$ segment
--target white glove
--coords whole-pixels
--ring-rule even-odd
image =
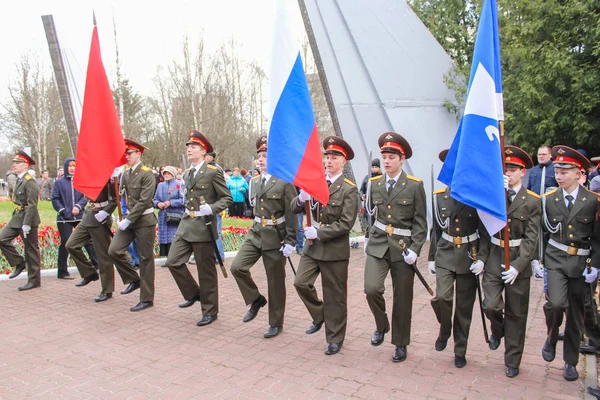
[[[505,190],[508,190],[509,186],[509,177],[505,175],[503,176],[504,182],[504,186]]]
[[[288,257],[293,253],[294,249],[294,247],[288,244],[285,244],[281,246],[280,251],[282,252],[284,257]]]
[[[114,169],[112,175],[111,173],[111,178],[113,178],[117,177],[123,172],[124,168],[124,166],[121,166]]]
[[[364,240],[363,246],[364,254],[367,255],[367,245],[369,240],[370,239],[365,237]]]
[[[428,264],[428,268],[430,275],[434,275],[436,274],[436,270],[435,261],[429,261]]]
[[[131,221],[126,218],[121,221],[118,222],[118,229],[122,230],[123,231],[127,229],[131,222]]]
[[[407,249],[407,254],[403,254],[404,260],[407,264],[411,265],[415,263],[417,259],[417,256],[415,252],[410,249]]]
[[[512,266],[510,266],[508,271],[503,271],[502,274],[502,278],[505,284],[510,284],[512,285],[515,281],[518,275],[519,275],[519,271],[515,268]],[[504,265],[501,266],[504,268]]]
[[[591,266],[589,274],[587,268],[585,268],[583,272],[583,276],[585,277],[585,282],[589,284],[593,283],[598,277],[598,270],[596,267],[592,267]]]
[[[313,226],[306,226],[308,227],[304,227],[304,234],[307,240],[308,239],[318,239],[317,229]]]
[[[474,262],[473,262],[470,267],[470,271],[476,275],[480,275],[483,271],[484,269],[484,265],[483,261],[479,260],[478,260]]]
[[[212,215],[212,212],[213,214],[211,207],[207,204],[203,204],[205,205],[201,205],[199,209],[199,215],[202,216]]]
[[[95,214],[94,217],[99,223],[102,223],[109,215],[106,211],[102,210]]]
[[[531,263],[533,275],[535,280],[543,280],[544,274],[544,269],[539,260],[532,260]]]
[[[308,201],[311,199],[311,195],[302,189],[301,189],[298,197],[298,201],[301,203],[305,203],[303,202]]]
[[[23,237],[26,238],[31,229],[32,228],[28,225],[22,225]]]

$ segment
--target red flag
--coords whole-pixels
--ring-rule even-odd
[[[97,28],[94,26],[88,65],[83,105],[81,124],[76,153],[77,166],[73,181],[74,188],[78,190],[91,199],[95,200],[108,181],[114,169],[124,163],[125,145],[118,115],[101,57]]]

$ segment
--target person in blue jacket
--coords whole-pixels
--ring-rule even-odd
[[[229,208],[229,216],[234,217],[243,217],[245,200],[244,195],[248,190],[248,185],[245,180],[240,174],[240,170],[236,167],[233,171],[233,175],[231,177],[227,182],[227,185],[230,190],[233,199],[233,203]]]

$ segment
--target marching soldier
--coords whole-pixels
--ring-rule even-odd
[[[582,170],[590,167],[590,161],[579,152],[566,146],[559,145],[552,148],[555,170],[555,175],[559,188],[544,195],[542,199],[542,208],[544,227],[550,235],[545,253],[545,263],[548,283],[547,302],[544,306],[548,335],[542,350],[542,355],[545,361],[550,362],[555,358],[558,330],[562,322],[564,311],[567,313],[563,346],[564,372],[564,379],[568,381],[577,380],[579,376],[576,367],[579,357],[579,349],[584,318],[584,298],[589,285],[596,282],[600,263],[600,223],[597,217],[600,210],[600,200],[597,194],[586,189],[578,183]],[[586,261],[591,257],[591,267],[586,269]]]
[[[411,265],[415,263],[427,236],[426,202],[423,184],[418,178],[408,175],[402,169],[403,163],[412,156],[412,150],[408,142],[399,134],[392,132],[381,134],[378,141],[386,174],[370,178],[365,207],[366,211],[375,216],[375,221],[370,233],[366,252],[367,256],[364,276],[367,301],[375,319],[376,329],[371,338],[371,345],[378,346],[384,341],[385,334],[389,331],[390,327],[383,295],[385,278],[390,271],[393,284],[392,341],[396,347],[391,361],[398,362],[404,361],[407,356],[407,346],[410,342],[414,275],[414,271]],[[403,253],[398,240],[403,240],[407,247],[407,252]]]
[[[101,278],[101,293],[95,297],[94,302],[102,302],[111,298],[114,290],[114,275],[113,260],[108,256],[108,251],[113,235],[111,230],[112,222],[112,214],[117,206],[114,185],[110,180],[101,191],[95,200],[88,199],[88,204],[84,211],[82,221],[77,225],[66,244],[66,248],[74,261],[82,278],[75,286],[82,287]],[[91,238],[98,257],[99,265],[99,274],[82,249],[89,243]]]
[[[261,294],[252,278],[250,271],[251,267],[262,257],[266,272],[268,285],[269,309],[269,328],[264,334],[264,338],[272,338],[281,333],[283,325],[286,298],[285,275],[285,268],[286,258],[292,254],[296,242],[298,219],[292,212],[292,202],[295,198],[297,193],[293,185],[273,177],[267,173],[267,136],[260,136],[256,142],[257,151],[261,174],[252,178],[250,186],[250,200],[254,206],[255,221],[231,266],[231,271],[236,280],[246,304],[250,307],[242,322],[249,322],[255,318],[259,310],[267,304],[267,299]]]
[[[506,175],[508,182],[507,196],[509,205],[507,214],[509,235],[508,241],[499,232],[489,239],[491,243],[482,250],[478,261],[473,265],[477,271],[485,265],[485,272],[483,276],[484,306],[485,314],[491,323],[490,350],[496,350],[499,346],[502,338],[505,337],[505,375],[511,379],[519,375],[519,368],[524,348],[532,272],[531,262],[536,256],[537,243],[540,226],[540,196],[526,188],[522,181],[527,169],[532,168],[533,162],[526,152],[516,146],[505,146]],[[505,271],[504,248],[507,244],[510,248],[510,268]]]
[[[358,211],[358,192],[355,184],[343,176],[343,168],[346,162],[354,158],[353,150],[342,138],[331,136],[322,141],[326,157],[326,172],[330,195],[328,204],[323,207],[317,202],[312,210],[313,222],[312,226],[303,228],[306,238],[312,240],[312,244],[307,244],[303,251],[294,285],[300,297],[309,311],[313,321],[306,331],[307,334],[312,334],[320,330],[324,322],[326,331],[326,340],[328,344],[325,355],[333,355],[339,352],[345,338],[347,318],[347,290],[348,268],[350,254],[349,247],[349,234],[354,224]],[[295,213],[302,213],[306,201],[310,200],[310,196],[302,189],[299,195],[292,203]],[[319,300],[314,284],[320,272],[322,277],[323,301]]]
[[[13,279],[19,275],[27,268],[28,272],[28,282],[17,289],[21,291],[29,290],[41,286],[40,260],[40,253],[38,237],[38,228],[40,219],[37,207],[38,201],[38,187],[35,180],[28,174],[29,165],[35,165],[35,161],[24,151],[17,150],[13,160],[12,170],[17,174],[16,184],[11,189],[11,199],[17,205],[10,220],[0,232],[0,249],[11,266],[15,266],[15,270],[10,274],[9,279]],[[22,236],[24,247],[25,258],[19,254],[12,243],[18,235]]]
[[[185,300],[179,307],[184,308],[192,306],[195,302],[200,301],[203,317],[198,321],[197,326],[206,326],[217,320],[218,308],[218,280],[215,262],[215,241],[218,237],[216,216],[232,203],[232,196],[226,185],[222,169],[207,162],[204,156],[214,151],[212,144],[203,134],[196,130],[191,130],[186,144],[188,159],[192,166],[182,175],[185,183],[185,213],[180,223],[170,248],[166,263]],[[198,272],[198,284],[194,279],[186,265],[193,252]]]
[[[122,176],[122,190],[128,212],[118,224],[118,229],[108,249],[108,253],[127,287],[120,294],[127,294],[141,288],[140,302],[129,310],[134,312],[143,310],[153,306],[155,273],[154,252],[157,219],[154,213],[153,198],[156,184],[155,177],[151,169],[143,165],[141,159],[145,147],[130,139],[125,139],[127,166]],[[140,257],[140,276],[129,263],[127,248],[135,239]]]
[[[429,271],[436,275],[436,296],[430,301],[440,326],[439,334],[435,344],[435,351],[442,351],[446,348],[448,340],[452,333],[454,340],[455,366],[460,369],[466,365],[466,351],[478,283],[473,273],[480,274],[483,268],[471,270],[473,256],[480,250],[479,235],[482,225],[476,209],[454,200],[450,195],[450,187],[434,192],[434,212],[436,220],[434,226],[437,242],[435,246],[432,241],[430,249]],[[439,155],[439,159],[444,163],[448,150],[444,150]],[[453,311],[454,293],[456,289],[456,306]]]

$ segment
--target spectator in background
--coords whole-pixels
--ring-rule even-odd
[[[47,201],[52,199],[52,190],[54,182],[50,177],[49,179],[49,174],[47,170],[41,172],[41,176],[36,182],[38,186],[39,192],[39,200]]]
[[[164,181],[159,183],[154,197],[154,207],[159,209],[158,218],[158,237],[160,249],[160,257],[167,257],[172,242],[180,222],[169,222],[167,219],[167,212],[172,213],[177,213],[183,216],[184,209],[183,198],[181,191],[181,184],[174,178],[177,174],[175,167],[169,166],[161,167]]]
[[[165,179],[163,175],[163,172],[165,168],[164,164],[163,166],[160,166],[159,169],[158,173],[155,174],[156,182],[156,183],[157,188],[160,183],[165,181]],[[177,174],[176,174],[172,176],[175,178]]]
[[[590,182],[590,190],[596,193],[599,193],[600,195],[600,176],[595,176]]]
[[[61,169],[60,168],[57,172],[57,176],[56,180],[57,180],[62,177],[63,177],[64,173],[65,172]]]
[[[244,192],[244,199],[245,207],[243,215],[244,217],[248,217],[253,218],[252,213],[252,209],[250,205],[249,198],[249,191]],[[240,173],[244,180],[249,187],[250,183],[251,177],[246,169],[241,169]]]
[[[232,170],[228,168],[224,169],[224,177],[226,182],[231,178],[232,174]]]
[[[557,188],[558,184],[555,178],[555,171],[551,156],[551,148],[547,145],[543,145],[539,147],[537,156],[538,164],[531,169],[529,173],[529,178],[527,188],[528,189],[540,195],[542,195],[550,189]],[[545,178],[544,187],[544,193],[540,193],[542,181],[542,174]]]
[[[69,157],[64,162],[64,173],[62,177],[55,182],[51,196],[53,208],[57,211],[57,226],[60,236],[61,241],[58,252],[58,260],[57,277],[60,279],[73,279],[68,270],[67,265],[68,253],[65,246],[75,227],[80,223],[83,216],[83,211],[87,203],[87,200],[82,193],[73,188],[72,181],[76,165],[75,158]],[[85,247],[91,262],[97,270],[98,267],[98,260],[94,249],[91,240]]]
[[[240,174],[240,169],[236,167],[233,171],[231,178],[227,181],[227,185],[231,193],[233,199],[233,203],[229,208],[229,215],[233,217],[243,217],[245,201],[244,194],[248,192],[248,185],[244,179]]]
[[[592,163],[592,167],[590,168],[590,172],[588,178],[591,185],[591,183],[595,177],[600,175],[600,156],[597,156],[590,159]]]
[[[362,202],[364,202],[366,198],[367,187],[368,181],[371,177],[382,175],[380,165],[380,161],[377,157],[371,161],[371,174],[364,177],[360,187],[360,191],[359,191],[361,198]],[[364,207],[361,207],[362,213],[363,215],[361,221],[361,227],[366,233],[365,237],[368,237],[369,215],[364,211]]]

